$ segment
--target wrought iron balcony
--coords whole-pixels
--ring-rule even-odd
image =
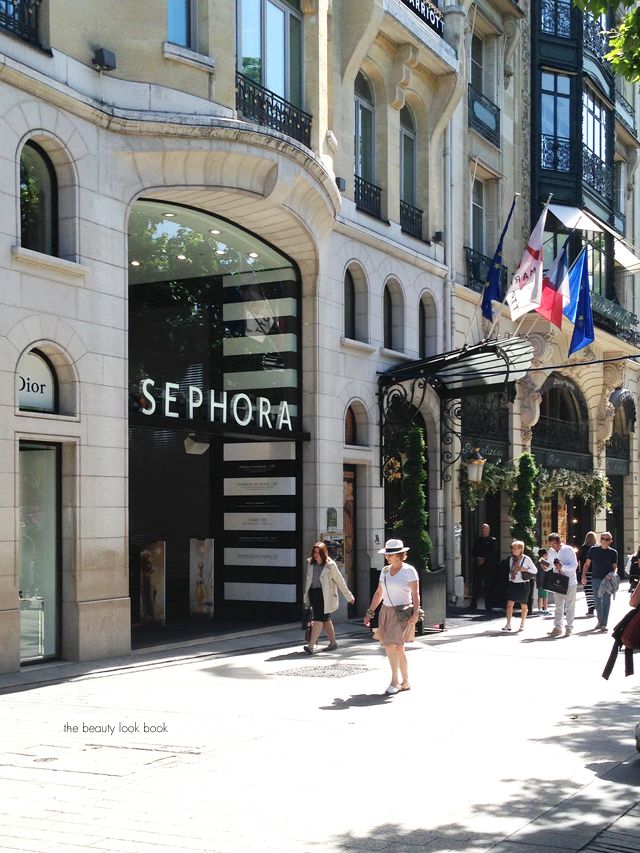
[[[618,304],[592,291],[591,300],[594,324],[600,328],[636,346],[640,346],[640,331],[638,327],[638,317]]]
[[[541,29],[543,33],[564,38],[571,38],[571,13],[572,5],[570,0],[542,0],[541,5]]]
[[[500,147],[500,109],[481,93],[469,85],[468,90],[468,124],[496,147]]]
[[[370,183],[359,176],[355,174],[355,201],[357,209],[361,210],[379,219],[381,218],[381,201],[382,189]]]
[[[606,446],[606,456],[611,458],[630,460],[630,436],[625,434],[617,433],[613,433]]]
[[[486,285],[488,271],[493,258],[486,256],[470,247],[464,247],[467,273],[466,284],[468,288],[481,293]],[[500,293],[502,300],[506,294],[508,283],[508,271],[506,267],[502,265],[500,279]]]
[[[609,49],[608,40],[608,35],[603,29],[601,21],[594,18],[590,13],[585,13],[583,17],[583,40],[584,46],[592,51],[599,59],[603,59]]]
[[[541,416],[533,428],[532,445],[539,448],[563,451],[570,451],[576,453],[589,453],[589,423],[577,423],[545,416]]]
[[[541,134],[541,168],[546,169],[563,172],[569,172],[571,169],[571,147],[569,139],[545,134]]]
[[[616,90],[615,97],[615,106],[616,116],[621,123],[626,127],[633,136],[637,138],[636,117],[634,108],[621,92]]]
[[[402,200],[400,202],[400,218],[401,230],[419,239],[422,239],[423,228],[422,230],[423,211]]]
[[[587,184],[606,199],[611,200],[613,196],[613,169],[611,165],[603,161],[588,148],[583,146],[582,166],[583,170],[582,178],[583,182]]]
[[[4,30],[33,45],[38,45],[38,8],[32,4],[31,8],[24,0],[0,0],[0,29]]]
[[[239,72],[236,74],[236,106],[242,117],[285,134],[310,147],[310,139],[312,116],[287,101]]]

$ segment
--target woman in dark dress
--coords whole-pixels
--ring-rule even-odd
[[[579,584],[582,576],[582,568],[587,559],[588,552],[590,548],[598,543],[597,535],[594,531],[590,531],[586,534],[584,542],[579,548],[577,554],[577,559],[578,563],[577,574]],[[592,579],[591,571],[587,571],[587,577],[586,584],[584,588],[585,596],[588,609],[586,616],[593,616],[595,612],[595,603],[593,594]]]

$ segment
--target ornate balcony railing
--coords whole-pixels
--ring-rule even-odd
[[[468,90],[468,125],[497,147],[500,148],[500,109],[481,93],[469,85]]]
[[[488,270],[493,259],[478,252],[470,247],[464,247],[467,273],[466,284],[468,288],[481,293],[484,289],[487,279]],[[508,271],[506,267],[502,265],[500,278],[501,298],[505,296],[508,284]]]
[[[546,169],[563,172],[569,172],[571,169],[571,150],[570,139],[546,134],[541,134],[541,168]]]
[[[543,33],[565,38],[571,38],[571,13],[572,5],[570,0],[542,0],[541,5],[541,29]]]
[[[589,453],[589,424],[570,422],[545,416],[541,416],[533,428],[532,444],[540,448],[563,451],[571,451],[575,453]]]
[[[603,161],[588,148],[583,145],[583,155],[582,159],[583,175],[583,181],[595,190],[606,199],[611,200],[613,196],[613,170],[610,164]]]
[[[638,327],[638,317],[618,304],[592,290],[591,295],[592,312],[595,325],[636,346],[640,346],[640,331]]]
[[[310,139],[312,116],[287,101],[239,72],[236,74],[236,105],[239,112],[246,119],[255,121],[259,124],[274,129],[295,139],[310,148]]]
[[[419,239],[422,239],[422,233],[423,211],[402,200],[400,202],[400,218],[401,230]]]
[[[604,30],[601,21],[595,18],[590,13],[585,13],[583,19],[583,38],[584,46],[588,48],[598,57],[602,60],[609,49],[608,42],[608,36]]]
[[[359,176],[355,174],[355,201],[357,209],[361,210],[379,219],[381,218],[381,201],[382,189],[368,182]]]
[[[626,235],[626,216],[623,212],[618,210],[614,210],[614,227],[622,236]]]
[[[630,460],[630,435],[618,433],[613,433],[606,445],[606,456],[612,458]]]
[[[38,8],[34,6],[30,10],[27,3],[22,0],[0,0],[0,29],[4,30],[33,45],[38,45]]]
[[[616,116],[627,129],[631,132],[633,136],[637,137],[636,118],[635,109],[622,93],[616,90],[615,97],[615,104]]]

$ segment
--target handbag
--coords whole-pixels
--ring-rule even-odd
[[[565,595],[567,594],[569,582],[569,577],[563,574],[560,574],[552,570],[545,572],[542,588],[555,593]]]
[[[393,605],[398,619],[401,623],[408,622],[413,613],[413,604],[407,605]],[[424,611],[422,607],[419,607],[418,614],[418,621],[424,620]],[[385,587],[389,600],[391,600],[385,578],[384,580]]]
[[[301,625],[301,630],[306,632],[310,627],[314,619],[313,609],[312,607],[308,607],[304,609],[303,614]]]

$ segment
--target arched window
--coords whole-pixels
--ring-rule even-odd
[[[416,139],[415,124],[410,109],[406,106],[400,111],[400,167],[401,179],[400,184],[401,200],[412,206],[416,207]]]
[[[383,299],[383,339],[384,347],[388,349],[393,349],[393,301],[389,286],[387,285],[384,290]]]
[[[344,334],[346,338],[352,339],[356,339],[356,292],[355,283],[351,272],[347,270],[344,277]]]
[[[23,356],[18,367],[17,384],[17,394],[19,410],[24,411],[54,413],[58,412],[58,383],[55,370],[51,362],[44,353],[34,348]]]
[[[385,285],[383,295],[383,347],[400,352],[404,351],[404,307],[402,291],[398,282],[391,278]]]
[[[348,407],[345,418],[345,444],[350,445],[358,445],[358,434],[356,417],[352,407]]]
[[[419,358],[426,358],[435,355],[438,349],[437,309],[433,299],[430,294],[424,294],[419,303],[419,313],[418,317],[419,327],[418,331],[419,337]]]
[[[54,169],[49,159],[42,149],[35,143],[28,141],[23,147],[20,160],[20,197],[21,247],[50,255],[58,255],[57,237],[57,183]]]
[[[354,87],[355,99],[355,174],[369,183],[375,183],[374,133],[374,100],[371,86],[363,74],[359,73],[356,78]]]

